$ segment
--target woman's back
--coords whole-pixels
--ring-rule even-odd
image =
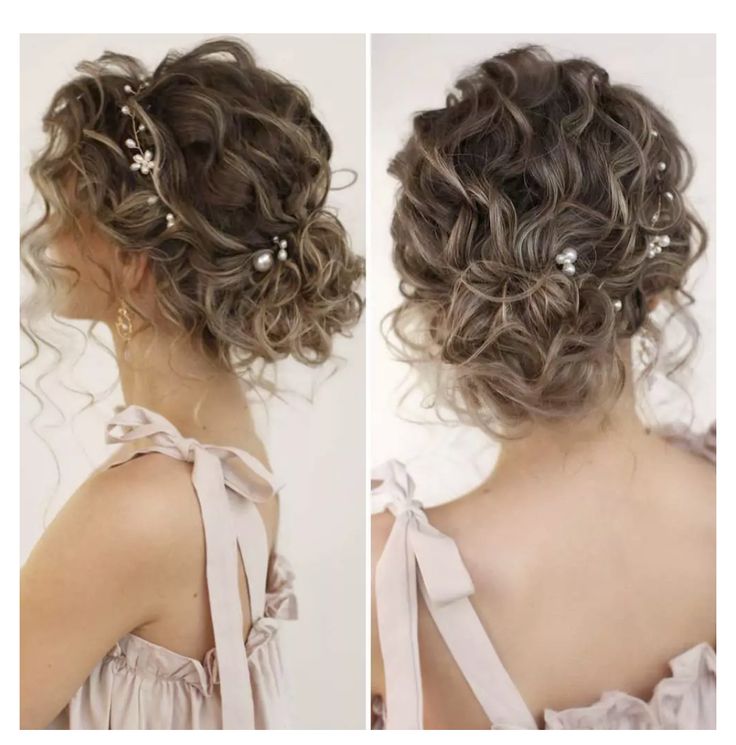
[[[595,704],[606,691],[622,691],[648,702],[657,683],[669,676],[669,660],[704,641],[715,648],[715,472],[710,462],[657,436],[645,436],[615,445],[609,438],[555,459],[553,451],[537,453],[523,470],[502,462],[484,485],[462,498],[425,511],[431,526],[454,540],[475,588],[471,602],[501,661],[539,727],[544,725],[544,710],[560,711]],[[418,639],[424,707],[423,720],[426,728],[488,728],[489,718],[472,692],[420,595],[418,619]],[[377,561],[394,521],[386,512],[374,518],[374,557]]]
[[[59,598],[60,607],[69,601],[85,608],[93,601],[94,588],[120,596],[126,607],[137,608],[136,614],[120,616],[114,606],[98,613],[116,616],[91,629],[60,628],[75,656],[75,665],[55,665],[59,695],[69,702],[50,726],[75,729],[239,729],[284,727],[288,722],[285,676],[281,658],[277,619],[296,618],[296,607],[289,564],[275,550],[278,484],[263,463],[245,450],[219,442],[235,437],[218,426],[207,427],[212,443],[199,440],[189,426],[185,437],[167,418],[143,407],[130,406],[119,412],[108,425],[108,442],[123,442],[123,449],[74,495],[49,530],[52,549],[64,537],[97,535],[97,525],[114,545],[95,546],[82,552],[71,579],[65,582],[68,598]],[[104,565],[131,565],[124,587]],[[93,568],[85,557],[90,553],[99,558]],[[89,586],[80,599],[79,581]],[[77,653],[75,643],[85,651]]]

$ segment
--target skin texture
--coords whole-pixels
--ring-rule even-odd
[[[45,728],[62,709],[106,651],[123,635],[130,632],[182,654],[201,660],[214,643],[205,575],[204,536],[198,502],[190,480],[190,465],[156,453],[140,455],[119,466],[94,473],[67,502],[38,541],[21,572],[21,728]],[[235,446],[250,452],[268,466],[268,456],[256,433],[240,382],[234,374],[222,369],[170,330],[162,320],[140,331],[134,326],[134,338],[125,345],[114,331],[114,304],[97,268],[76,260],[81,254],[72,239],[59,239],[51,251],[78,268],[79,278],[60,299],[59,313],[68,317],[91,318],[112,325],[125,403],[141,405],[165,416],[185,436],[209,443]],[[90,231],[86,239],[98,262],[114,275],[116,282],[154,309],[153,287],[145,260],[137,258],[122,262],[116,248]],[[259,506],[272,547],[279,514],[275,496]],[[245,639],[251,624],[245,575],[240,565],[240,585]],[[145,439],[123,446],[115,458],[146,445]]]
[[[429,522],[455,540],[477,589],[471,600],[501,659],[540,726],[545,708],[561,709],[592,704],[607,690],[621,690],[648,700],[656,683],[669,674],[668,659],[704,640],[715,646],[715,468],[708,462],[646,431],[634,413],[632,391],[627,388],[602,428],[599,414],[570,424],[536,426],[528,437],[505,443],[493,473],[471,493],[428,511]],[[425,707],[425,728],[487,728],[489,723],[441,639],[420,598],[419,637]],[[372,645],[373,694],[384,695],[385,685],[376,622],[374,589]],[[386,512],[373,517],[373,570],[394,521]]]

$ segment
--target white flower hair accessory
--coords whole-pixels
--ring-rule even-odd
[[[139,123],[130,105],[126,104],[121,107],[121,112],[131,119],[132,137],[127,138],[124,143],[127,148],[132,151],[132,161],[129,168],[133,171],[139,171],[143,176],[153,172],[156,165],[153,156],[153,151],[149,148],[144,149],[141,143],[139,135],[146,130],[144,123]],[[132,96],[137,95],[143,88],[147,87],[147,83],[143,81],[138,89],[134,89],[129,83],[124,86],[124,92]]]
[[[133,162],[130,166],[131,170],[140,170],[141,174],[146,175],[153,170],[155,164],[153,160],[153,156],[151,150],[147,150],[141,154],[137,153],[133,155]],[[130,144],[133,140],[127,140],[126,143],[129,147],[136,146]]]
[[[146,131],[146,125],[139,122],[131,105],[132,101],[121,106],[121,112],[131,120],[131,136],[124,141],[125,146],[131,153],[132,160],[130,164],[130,170],[145,176],[150,176],[153,187],[157,192],[156,181],[152,176],[158,167],[158,162],[156,161],[152,144],[144,147],[140,139]],[[123,89],[132,99],[148,86],[148,82],[145,78],[136,88],[129,84],[124,85]],[[168,211],[165,216],[167,230],[175,225],[176,219],[173,212]],[[149,197],[146,202],[151,205],[159,201],[166,206],[160,195],[156,194]]]

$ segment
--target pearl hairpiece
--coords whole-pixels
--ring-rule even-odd
[[[124,144],[131,152],[132,160],[130,164],[130,170],[139,173],[144,176],[152,176],[159,166],[154,156],[153,146],[144,147],[141,141],[141,136],[146,130],[145,124],[139,123],[133,109],[128,103],[121,107],[121,112],[131,120],[132,137],[127,137]],[[123,89],[125,93],[132,97],[148,86],[147,79],[139,82],[139,87],[135,88],[129,84],[124,85]],[[174,213],[169,211],[165,216],[167,229],[173,227],[176,221]],[[147,198],[147,204],[152,205],[159,201],[163,202],[159,195],[153,195]],[[152,183],[155,189],[157,184],[152,177]]]
[[[663,191],[662,187],[663,181],[663,176],[667,169],[667,163],[664,161],[658,161],[656,168],[657,194],[657,205],[655,213],[652,217],[651,223],[654,228],[659,221],[662,213],[663,199],[668,202],[672,203],[675,197],[672,191]],[[670,245],[671,240],[669,235],[665,234],[661,234],[652,237],[647,244],[646,257],[651,259],[662,253],[662,250]],[[649,135],[654,139],[659,139],[659,133],[656,129],[652,129]]]
[[[288,258],[288,254],[287,250],[289,245],[287,239],[276,236],[272,236],[272,242],[274,245],[274,249],[262,249],[254,254],[254,265],[256,270],[260,272],[266,272],[272,268],[274,264],[274,250],[276,250],[276,258],[280,261],[284,261]]]
[[[665,234],[655,236],[649,241],[646,254],[647,258],[653,258],[662,252],[662,249],[668,247],[671,241],[670,237]]]
[[[124,143],[127,148],[132,151],[132,161],[130,165],[130,170],[135,171],[139,171],[143,176],[153,172],[156,165],[153,156],[152,150],[148,148],[144,149],[140,141],[139,134],[145,131],[146,127],[143,123],[138,123],[134,113],[129,105],[126,104],[121,107],[121,112],[131,119],[132,137],[127,138]],[[124,85],[124,92],[132,96],[136,95],[144,88],[148,86],[145,81],[140,84],[140,89],[135,89],[129,84]]]
[[[155,156],[153,144],[146,146],[141,142],[142,136],[147,130],[145,124],[139,122],[129,101],[120,107],[121,113],[130,119],[131,129],[131,135],[125,139],[124,145],[130,152],[132,159],[129,166],[130,170],[146,177],[151,176],[152,187],[157,190],[156,180],[153,175],[158,171],[159,164]],[[254,267],[258,272],[265,273],[273,267],[276,259],[281,262],[287,261],[289,244],[288,240],[278,235],[273,235],[272,240],[273,248],[258,250],[253,256]],[[124,85],[123,90],[131,98],[139,94],[148,84],[147,79],[140,82],[137,88],[129,84]],[[176,216],[172,211],[168,211],[165,216],[167,229],[173,227],[176,222]],[[149,196],[146,201],[150,206],[160,202],[167,207],[160,195],[156,193]]]
[[[572,248],[567,248],[556,255],[555,260],[560,267],[564,274],[570,277],[574,276],[576,272],[575,262],[577,259],[578,255],[576,250]]]
[[[575,275],[576,271],[575,263],[578,257],[578,254],[576,250],[572,248],[568,248],[557,254],[555,258],[557,264],[560,265],[561,269],[565,275],[571,277]],[[622,310],[623,304],[620,299],[612,299],[612,304],[614,311],[618,312]]]
[[[656,178],[658,185],[658,195],[656,211],[652,218],[651,222],[653,229],[659,221],[662,213],[663,201],[672,203],[675,197],[672,191],[662,191],[662,177],[667,169],[667,162],[658,160],[656,168]],[[565,275],[572,278],[576,273],[575,263],[578,257],[577,251],[572,248],[567,248],[556,255],[555,260]],[[672,239],[666,234],[659,234],[650,238],[647,244],[646,257],[651,259],[662,253],[662,250],[670,245]],[[623,309],[623,301],[619,298],[611,299],[613,310],[618,313]],[[650,136],[655,139],[659,137],[659,132],[653,128],[650,132]],[[591,80],[595,84],[599,82],[598,76],[594,75]]]

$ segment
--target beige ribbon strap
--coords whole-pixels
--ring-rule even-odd
[[[421,587],[422,594],[437,627],[455,660],[492,724],[536,729],[536,723],[498,656],[469,599],[474,592],[474,586],[454,541],[430,525],[419,501],[414,498],[414,483],[403,464],[393,459],[373,471],[372,479],[381,483],[373,490],[374,503],[380,508],[388,508],[396,518],[383,552],[376,566],[375,586],[378,627],[386,681],[386,723],[388,729],[421,729],[423,724],[423,703],[418,638],[417,586]]]
[[[153,444],[138,452],[158,452],[193,463],[192,482],[199,502],[204,529],[206,552],[206,573],[221,690],[223,729],[253,729],[255,725],[251,682],[243,635],[243,617],[238,586],[238,562],[240,554],[249,577],[253,620],[262,615],[265,591],[258,583],[265,583],[265,568],[267,560],[267,547],[264,534],[259,534],[256,521],[236,519],[238,511],[256,510],[254,503],[265,501],[274,491],[272,475],[255,457],[240,449],[206,444],[182,436],[170,422],[160,415],[138,406],[129,406],[110,420],[107,430],[107,442],[125,442],[149,437]],[[226,461],[231,458],[239,460],[262,480],[249,484],[229,468]],[[247,502],[240,505],[231,505],[226,486]],[[265,553],[258,561],[249,562],[253,550]],[[249,563],[254,563],[255,577],[250,572]]]

